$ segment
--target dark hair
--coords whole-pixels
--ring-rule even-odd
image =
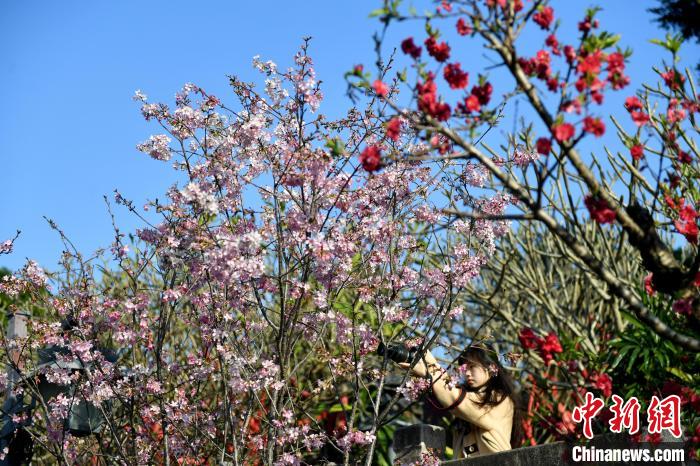
[[[498,370],[497,374],[491,376],[485,386],[481,399],[477,404],[483,407],[488,406],[493,407],[503,402],[506,398],[510,397],[514,404],[514,411],[510,442],[513,449],[521,446],[523,434],[522,423],[522,408],[519,394],[510,375],[499,362],[497,352],[482,343],[481,344],[468,346],[460,355],[457,360],[460,365],[464,364],[468,361],[475,362],[487,369],[493,364],[497,366]]]

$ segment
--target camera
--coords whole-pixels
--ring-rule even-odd
[[[397,363],[408,363],[414,361],[418,353],[417,348],[408,348],[408,346],[403,343],[391,344],[387,346],[380,342],[377,350],[377,354],[384,357],[385,353],[387,357]]]

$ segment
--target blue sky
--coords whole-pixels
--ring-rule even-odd
[[[374,63],[372,33],[380,26],[377,20],[368,18],[369,11],[382,5],[379,0],[346,2],[308,0],[304,2],[277,1],[259,2],[212,1],[117,1],[7,1],[0,3],[0,40],[3,50],[0,66],[0,99],[6,107],[0,114],[0,159],[2,186],[0,208],[0,241],[12,237],[17,229],[23,230],[11,256],[0,256],[0,266],[16,269],[31,257],[50,270],[55,269],[63,245],[41,216],[56,220],[80,250],[88,254],[112,241],[112,229],[102,196],[111,194],[115,188],[139,205],[162,194],[176,179],[168,164],[155,161],[136,151],[134,146],[159,130],[143,120],[131,97],[136,89],[142,89],[152,101],[172,102],[175,92],[190,81],[231,103],[226,75],[235,74],[248,81],[259,77],[250,64],[254,54],[288,67],[304,35],[313,37],[311,52],[326,97],[321,111],[335,117],[349,106],[342,74],[356,63]],[[646,11],[655,1],[608,1],[600,17],[602,26],[622,34],[622,43],[635,49],[628,69],[633,78],[632,86],[609,103],[617,106],[642,80],[653,78],[649,58],[660,56],[660,49],[647,41],[662,36]],[[591,1],[561,0],[552,3],[558,15],[573,27]],[[422,38],[422,24],[403,24],[393,30],[388,42],[395,44],[408,33]],[[483,63],[484,50],[475,45],[462,49],[462,63]],[[118,211],[118,221],[123,232],[133,231],[140,223],[127,213]],[[523,47],[532,54],[545,36],[534,28]],[[684,51],[688,64],[698,62],[698,47],[691,43]]]

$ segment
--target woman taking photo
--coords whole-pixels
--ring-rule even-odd
[[[454,458],[475,457],[508,450],[519,445],[520,429],[520,411],[512,379],[498,361],[497,353],[482,345],[474,345],[467,348],[457,359],[465,381],[461,386],[450,388],[447,382],[446,371],[439,366],[434,356],[428,350],[418,361],[412,369],[410,363],[398,363],[402,368],[411,368],[412,375],[432,378],[432,400],[428,399],[439,411],[449,411],[458,419],[453,425],[453,444]]]

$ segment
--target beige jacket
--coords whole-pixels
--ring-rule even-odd
[[[511,398],[506,398],[499,404],[493,407],[481,407],[476,403],[479,395],[474,392],[467,392],[462,402],[450,411],[451,413],[471,424],[471,431],[465,434],[456,431],[453,438],[454,459],[466,457],[464,448],[475,443],[478,451],[468,454],[469,458],[511,449],[510,441],[514,412],[514,404]],[[437,362],[430,352],[426,352],[425,358],[434,381],[433,392],[438,401],[444,406],[451,406],[458,398],[461,391],[457,388],[448,388],[442,369],[437,366]]]

